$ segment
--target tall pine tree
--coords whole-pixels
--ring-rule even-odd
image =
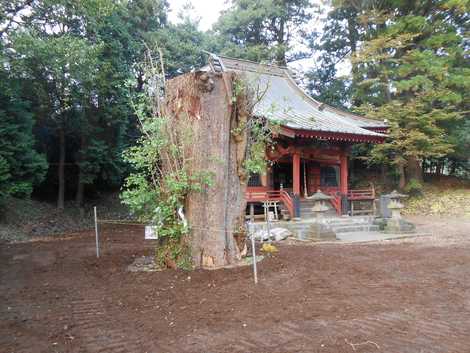
[[[400,176],[400,186],[404,187],[407,180],[413,179],[422,180],[422,167],[425,160],[443,157],[453,152],[455,147],[450,138],[450,127],[456,125],[460,120],[468,118],[470,79],[470,64],[461,25],[468,16],[464,1],[419,1],[412,4],[403,1],[377,13],[375,17],[365,18],[363,13],[362,21],[369,22],[368,26],[374,30],[363,45],[353,61],[359,70],[360,80],[356,94],[360,93],[360,101],[364,102],[359,110],[372,118],[388,120],[390,127],[390,138],[388,142],[375,148],[372,154],[376,161],[389,162],[397,166]]]
[[[228,10],[224,11],[214,27],[216,33],[219,37],[219,43],[222,53],[235,57],[243,58],[255,61],[273,61],[281,65],[285,64],[298,56],[292,47],[294,38],[301,36],[305,26],[311,17],[312,6],[310,0],[234,0]]]

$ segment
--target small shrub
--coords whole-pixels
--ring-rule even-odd
[[[191,249],[187,238],[183,237],[179,237],[175,238],[168,237],[162,239],[156,249],[156,261],[157,265],[161,268],[170,268],[174,269],[178,268],[184,270],[192,270],[193,266],[191,256]]]
[[[421,196],[423,193],[423,186],[419,181],[415,179],[411,179],[406,186],[405,185],[404,191],[411,196]]]

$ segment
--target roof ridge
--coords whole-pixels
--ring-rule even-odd
[[[213,54],[214,55],[222,60],[226,59],[254,65],[272,69],[276,69],[281,71],[295,86],[298,90],[312,102],[315,104],[317,109],[321,111],[326,110],[345,116],[348,118],[357,120],[369,124],[373,124],[367,127],[376,127],[380,128],[385,126],[383,121],[371,119],[349,111],[344,109],[338,108],[323,102],[319,101],[312,97],[298,84],[296,80],[292,77],[291,72],[295,72],[287,66],[283,66],[276,64],[267,64],[249,60],[230,57],[229,56]],[[248,71],[257,71],[255,70],[251,70],[247,67],[243,68]],[[271,72],[267,71],[271,74],[275,75],[276,73]],[[323,106],[323,109],[319,108]]]
[[[329,105],[317,100],[307,93],[307,92],[296,79],[296,72],[286,66],[282,66],[275,64],[265,64],[243,59],[232,58],[228,56],[209,53],[211,57],[216,59],[214,63],[218,67],[213,67],[209,61],[212,70],[219,71],[237,71],[244,72],[249,75],[258,74],[266,80],[271,81],[277,79],[283,80],[278,82],[284,82],[285,89],[290,89],[293,95],[295,95],[299,101],[299,111],[295,114],[299,120],[294,124],[299,125],[310,125],[306,128],[310,130],[315,130],[314,126],[310,123],[305,121],[299,122],[300,120],[304,120],[302,109],[311,110],[321,121],[315,125],[322,126],[319,130],[330,129],[327,125],[331,125],[335,118],[338,130],[347,130],[360,135],[367,135],[384,136],[378,132],[371,130],[373,129],[387,127],[384,123],[378,120],[369,119],[361,116]],[[276,97],[276,89],[271,87],[272,97],[266,99],[266,103],[274,98],[278,104],[279,97]],[[334,127],[332,131],[337,130]],[[278,88],[282,87],[282,83]]]
[[[286,66],[282,66],[274,63],[263,63],[255,61],[244,59],[237,58],[224,55],[222,55],[214,54],[216,55],[220,58],[224,59],[235,60],[253,64],[258,65],[264,66],[273,67],[281,69],[290,69]]]

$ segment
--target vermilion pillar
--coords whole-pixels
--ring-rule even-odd
[[[348,190],[348,158],[346,154],[342,153],[340,156],[340,190],[341,194],[347,194]]]
[[[301,169],[300,154],[298,153],[294,153],[293,156],[293,191],[294,195],[300,195],[300,184],[301,186],[300,177],[300,167]]]

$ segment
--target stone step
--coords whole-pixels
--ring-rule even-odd
[[[335,233],[341,233],[360,232],[372,232],[379,231],[379,226],[375,225],[353,225],[349,226],[333,227],[332,228]]]
[[[311,226],[312,225],[300,224],[293,224],[291,225],[283,227],[286,228],[296,230],[306,230],[310,228]]]
[[[325,224],[327,224],[332,227],[336,227],[354,225],[372,225],[373,223],[373,222],[365,220],[359,220],[357,221],[348,221],[350,222],[345,221],[341,221],[325,222]]]
[[[345,229],[353,227],[365,227],[376,226],[370,223],[353,223],[349,224],[331,225],[328,225],[332,228],[330,229],[338,230]]]
[[[314,214],[306,213],[304,213],[300,215],[301,220],[312,220],[316,219],[316,215]],[[330,214],[324,215],[325,218],[330,216],[334,216],[336,214],[332,213]]]
[[[365,217],[357,217],[359,218],[353,217],[347,217],[343,218],[337,218],[325,219],[325,223],[327,223],[330,225],[354,224],[363,223],[367,223],[372,224],[374,220],[374,218],[370,217],[371,218]]]
[[[300,218],[306,220],[311,220],[318,219],[318,215],[313,212],[301,212],[300,214]],[[332,218],[338,215],[337,214],[334,210],[330,210],[323,213],[321,218],[324,219]]]
[[[367,233],[368,232],[375,232],[379,231],[379,226],[374,224],[374,217],[360,216],[351,217],[345,216],[334,216],[328,217],[328,216],[321,220],[322,223],[328,225],[334,233],[331,234],[347,234],[357,232]],[[303,239],[310,239],[313,227],[316,222],[313,216],[307,218],[304,212],[301,216],[301,220],[297,221],[288,221],[272,222],[270,227],[274,228],[278,227],[285,228],[291,231],[296,238]],[[334,240],[334,237],[324,239],[322,235],[321,239],[312,239],[313,240]],[[265,227],[265,223],[257,223],[257,227]]]
[[[272,225],[274,227],[278,226],[281,227],[307,228],[308,228],[315,222],[305,221],[298,221],[300,222],[278,223],[273,222]],[[366,227],[375,226],[374,224],[367,222],[362,222],[358,223],[356,222],[354,223],[344,223],[332,225],[328,224],[332,229],[341,229],[347,227]]]

